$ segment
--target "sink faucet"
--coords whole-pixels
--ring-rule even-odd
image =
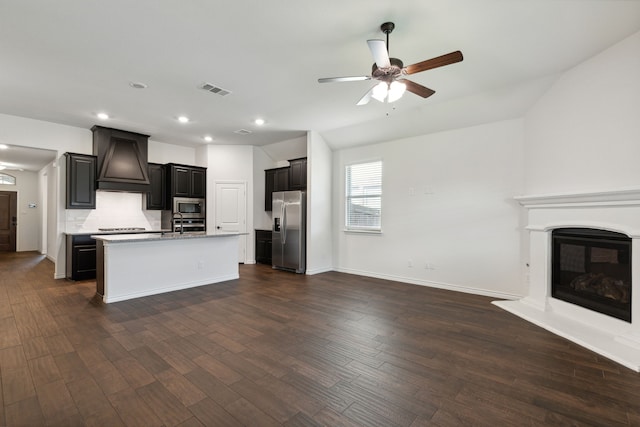
[[[173,232],[175,232],[175,223],[173,220],[174,220],[176,215],[179,215],[180,219],[180,234],[183,234],[184,232],[184,218],[182,213],[180,212],[174,212],[172,216],[173,229]]]

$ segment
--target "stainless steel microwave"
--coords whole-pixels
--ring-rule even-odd
[[[174,213],[178,212],[182,214],[184,218],[205,218],[205,199],[195,198],[191,198],[173,197],[173,211]]]

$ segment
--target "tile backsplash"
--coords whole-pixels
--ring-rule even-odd
[[[65,232],[91,232],[96,231],[100,228],[140,227],[150,230],[159,230],[161,226],[161,211],[153,210],[148,211],[143,209],[142,193],[100,191],[96,192],[96,210],[65,210]]]

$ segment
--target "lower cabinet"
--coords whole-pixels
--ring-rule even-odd
[[[255,254],[256,262],[264,264],[272,265],[272,234],[271,230],[255,230]]]
[[[66,254],[66,278],[74,280],[87,280],[96,278],[96,242],[88,235],[67,235]]]

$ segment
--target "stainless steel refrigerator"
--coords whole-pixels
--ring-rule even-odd
[[[302,191],[285,191],[283,192],[273,192],[272,198],[272,264],[273,268],[305,273],[306,269],[306,193]]]

